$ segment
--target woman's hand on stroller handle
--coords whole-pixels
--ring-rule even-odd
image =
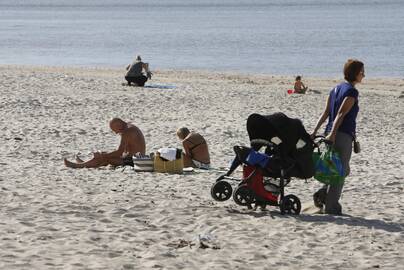
[[[326,138],[325,137],[324,135],[311,135],[312,140],[315,140],[319,138],[322,139]]]
[[[324,140],[325,143],[328,144],[333,145],[335,141],[335,134],[328,134]]]
[[[319,145],[323,143],[327,145],[333,145],[334,143],[333,141],[328,139],[323,135],[315,135],[312,139],[315,146],[318,147],[319,147]]]
[[[319,147],[319,145],[323,143],[327,145],[331,146],[335,143],[331,140],[327,139],[328,138],[322,135],[317,135],[313,140],[315,146],[318,147]]]

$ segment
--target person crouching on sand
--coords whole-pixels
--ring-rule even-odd
[[[76,155],[76,163],[68,161],[67,159],[64,159],[64,162],[67,167],[74,168],[96,168],[108,165],[119,166],[124,164],[123,158],[127,156],[132,156],[137,153],[145,155],[145,140],[143,135],[140,129],[134,125],[128,123],[118,118],[113,118],[109,124],[112,131],[121,136],[121,141],[118,149],[114,151],[109,153],[105,152],[97,152],[93,153],[93,159],[85,162]]]
[[[206,140],[198,133],[194,132],[190,132],[187,127],[183,127],[178,129],[176,133],[178,137],[182,142],[185,154],[184,157],[184,167],[191,167],[205,169],[210,169],[210,157]]]
[[[138,86],[142,86],[143,87],[147,80],[151,78],[152,74],[149,69],[149,64],[147,63],[142,62],[141,56],[139,55],[138,54],[134,62],[126,67],[127,73],[126,71],[125,78],[129,86],[133,83]],[[146,72],[146,76],[144,75],[143,70]]]
[[[297,93],[301,94],[305,94],[308,88],[309,87],[305,86],[301,80],[301,76],[297,76],[295,80],[294,88],[294,92]]]

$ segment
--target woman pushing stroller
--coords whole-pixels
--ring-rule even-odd
[[[327,99],[325,108],[311,136],[313,138],[316,136],[317,132],[328,117],[328,122],[325,129],[325,133],[326,139],[332,142],[335,148],[339,153],[344,170],[344,177],[348,176],[350,172],[349,162],[351,157],[352,149],[352,143],[356,137],[356,119],[359,111],[358,100],[359,93],[355,86],[360,83],[365,76],[364,71],[364,65],[361,61],[349,59],[345,64],[343,69],[345,82],[341,83],[331,90]],[[313,195],[316,206],[321,207],[325,204],[325,213],[330,214],[338,215],[342,214],[342,208],[339,202],[343,187],[343,184],[325,185]]]

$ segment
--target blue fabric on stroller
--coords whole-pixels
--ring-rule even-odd
[[[270,156],[266,155],[266,154],[255,151],[252,148],[251,150],[246,159],[247,160],[245,160],[248,165],[255,166],[257,165],[261,167],[261,168],[265,168],[267,166],[270,159]]]

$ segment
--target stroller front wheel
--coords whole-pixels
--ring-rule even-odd
[[[228,182],[224,181],[217,181],[211,188],[211,195],[214,200],[219,201],[224,201],[228,200],[231,196],[233,191],[232,187]]]
[[[248,185],[239,185],[233,194],[233,199],[235,202],[237,204],[241,206],[248,206],[255,202],[255,198],[251,189],[246,186]]]
[[[282,215],[286,213],[289,214],[299,215],[301,210],[301,204],[300,200],[297,196],[293,195],[289,194],[291,195],[286,195],[280,203],[280,207],[281,213]]]

